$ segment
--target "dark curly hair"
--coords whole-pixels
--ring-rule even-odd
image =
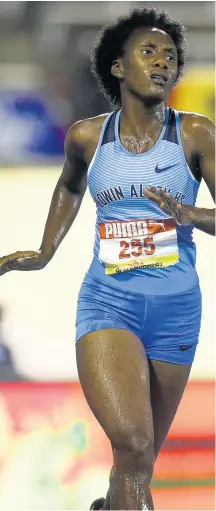
[[[143,27],[151,27],[160,29],[170,35],[177,49],[178,61],[178,71],[176,83],[182,75],[186,61],[186,39],[185,35],[186,31],[184,26],[179,22],[173,21],[171,17],[164,11],[157,11],[153,8],[143,8],[141,9],[134,9],[124,16],[120,16],[111,24],[104,27],[92,50],[90,57],[91,65],[91,71],[96,78],[101,92],[106,96],[114,107],[120,108],[121,104],[121,100],[119,80],[111,74],[111,67],[114,60],[123,54],[123,48],[126,41],[134,30]]]

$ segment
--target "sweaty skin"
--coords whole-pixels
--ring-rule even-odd
[[[126,42],[124,55],[114,61],[111,70],[112,74],[119,79],[122,99],[122,111],[120,127],[120,137],[123,145],[130,151],[146,152],[157,142],[164,122],[166,101],[176,81],[177,71],[177,55],[176,48],[170,36],[159,29],[136,29]],[[79,210],[87,185],[87,170],[96,149],[100,134],[101,128],[107,114],[80,121],[72,126],[66,137],[65,144],[65,161],[62,173],[56,186],[53,196],[40,249],[36,251],[17,252],[0,258],[0,275],[12,270],[36,270],[44,268],[52,258],[61,242],[70,228]],[[199,179],[203,178],[214,200],[215,200],[215,158],[214,127],[209,119],[198,114],[181,112],[181,131],[183,147],[187,162],[194,176]],[[146,190],[145,195],[150,199],[156,201],[163,211],[169,212],[181,224],[190,223],[199,229],[211,235],[215,235],[215,210],[185,206],[178,207],[173,198],[167,196],[164,191]],[[156,79],[150,79],[153,73],[163,73],[166,77],[166,82],[162,83]]]
[[[187,163],[192,173],[197,180],[205,179],[204,180],[215,202],[215,174],[214,170],[215,152],[215,145],[214,138],[215,132],[213,123],[207,118],[199,114],[180,112],[181,128],[181,132],[183,148]],[[144,194],[150,199],[156,201],[163,211],[173,216],[180,225],[185,225],[192,224],[197,228],[211,235],[215,235],[215,209],[198,208],[193,206],[181,205],[168,193],[158,189],[145,190]],[[85,147],[85,155],[87,166],[89,166],[98,142],[102,125],[106,116],[100,116],[80,123],[80,134],[82,137],[81,128],[86,122],[85,135],[88,128],[90,136],[93,131],[98,136],[89,138]],[[155,145],[160,135],[162,127],[155,133],[150,132],[148,137],[144,138],[142,135],[141,143],[133,137],[134,143],[143,149],[139,151],[131,151],[131,140],[124,135],[124,131],[120,132],[122,142],[126,149],[131,152],[145,152]]]
[[[95,331],[83,336],[77,344],[77,358],[80,380],[89,405],[110,439],[113,451],[114,464],[110,477],[110,487],[104,509],[153,509],[150,486],[155,460],[165,439],[181,399],[190,371],[191,364],[184,365],[172,364],[156,360],[148,361],[140,340],[130,331],[113,329]],[[123,53],[112,64],[111,73],[119,82],[122,104],[120,124],[120,135],[121,141],[128,151],[142,153],[153,147],[159,138],[165,119],[166,101],[177,79],[177,53],[175,45],[170,36],[161,30],[144,28],[134,31],[125,44]],[[42,269],[53,257],[58,247],[73,223],[79,210],[87,185],[87,170],[95,152],[106,114],[78,122],[68,132],[65,142],[65,163],[53,195],[40,249],[35,252],[19,252],[0,258],[0,275],[12,270],[29,270]],[[187,163],[196,179],[204,179],[213,198],[215,190],[214,171],[215,167],[213,126],[210,120],[200,114],[180,113],[182,143]],[[215,211],[178,204],[170,195],[153,188],[145,191],[146,198],[156,201],[162,209],[174,217],[179,224],[193,224],[202,231],[211,234],[215,234]]]

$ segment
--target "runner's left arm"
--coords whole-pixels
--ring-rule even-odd
[[[215,125],[206,117],[200,117],[195,132],[195,140],[197,147],[200,171],[205,182],[215,203],[216,201],[216,193],[215,170]],[[215,224],[216,210],[215,208],[211,209],[201,208],[194,207],[194,216],[193,223],[196,228],[211,235],[215,235]]]
[[[169,194],[169,193],[155,187],[146,187],[148,188],[143,192],[146,197],[156,202],[162,211],[172,216],[179,225],[188,225],[192,224],[198,229],[210,235],[215,235],[215,225],[216,209],[212,208],[210,209],[187,205],[179,204],[176,199]],[[196,115],[190,127],[193,134],[193,142],[194,150],[198,156],[199,167],[201,175],[205,182],[215,203],[215,128],[212,122],[206,117]]]

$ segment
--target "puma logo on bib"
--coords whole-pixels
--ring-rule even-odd
[[[165,267],[179,263],[179,257],[176,227],[175,221],[172,219],[152,220],[142,219],[134,221],[123,221],[108,222],[99,224],[100,242],[99,260],[105,264],[105,274],[113,274],[138,268],[152,268]]]

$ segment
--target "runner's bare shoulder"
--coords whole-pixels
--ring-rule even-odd
[[[66,136],[65,141],[65,151],[67,158],[71,159],[70,158],[71,153],[77,155],[77,157],[83,158],[87,165],[89,164],[93,156],[97,146],[99,139],[103,123],[108,115],[107,113],[98,116],[81,120],[73,124],[69,130]]]

